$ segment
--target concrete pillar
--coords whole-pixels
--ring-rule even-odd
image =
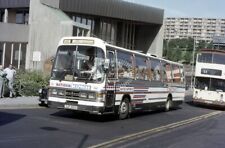
[[[28,51],[29,45],[28,43],[26,46],[26,55],[23,56],[26,56],[25,61],[26,59],[25,64],[25,69],[30,69],[31,68],[31,64],[30,63],[32,62],[29,62],[33,59],[30,58],[31,53],[29,49]]]
[[[3,22],[6,23],[8,23],[8,9],[5,9],[4,14],[4,18]]]
[[[18,60],[18,69],[20,69],[21,56],[21,48],[22,44],[20,42],[19,47],[19,52],[18,57],[19,55]]]
[[[11,47],[11,55],[10,64],[13,64],[13,60],[14,48],[14,44],[12,42]]]
[[[5,55],[6,47],[6,43],[4,43],[3,46],[3,51],[2,64],[3,68],[5,65]]]

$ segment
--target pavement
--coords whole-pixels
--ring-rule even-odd
[[[185,96],[192,96],[193,94],[193,90],[191,89],[189,89],[185,91]]]
[[[20,109],[33,108],[38,108],[40,107],[39,104],[40,103],[37,96],[33,96],[29,97],[24,97],[8,98],[0,98],[0,109],[18,109],[22,108]]]

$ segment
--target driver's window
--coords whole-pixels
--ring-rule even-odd
[[[115,51],[108,51],[107,55],[108,54],[109,61],[110,59],[109,67],[108,78],[115,79],[116,77],[117,70],[116,69],[116,60]]]

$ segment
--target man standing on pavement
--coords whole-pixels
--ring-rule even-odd
[[[13,86],[14,80],[16,73],[16,72],[13,67],[11,63],[9,66],[10,67],[5,68],[4,71],[7,75],[6,77],[8,81],[8,85],[10,92],[10,96],[11,98],[15,96],[15,92]]]
[[[4,82],[7,74],[3,71],[3,68],[1,64],[0,67],[0,98],[2,98],[4,94]]]

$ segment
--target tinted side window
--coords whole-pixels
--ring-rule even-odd
[[[136,55],[138,56],[135,57],[136,61],[136,65],[135,72],[136,79],[145,80],[149,79],[147,77],[147,61],[146,57]]]
[[[172,72],[170,63],[165,63],[165,70],[167,82],[173,82],[172,77]]]
[[[151,66],[151,70],[152,76],[151,80],[155,80],[159,81],[162,80],[161,75],[161,65],[160,60],[156,59],[150,59]]]
[[[178,65],[172,65],[172,70],[173,82],[178,83],[182,82],[181,81],[181,75],[180,70]]]
[[[166,65],[169,64],[164,61],[162,61],[162,78],[165,82],[169,82],[168,81],[166,70]]]
[[[202,53],[198,55],[198,62],[212,63],[212,54],[210,53]]]
[[[132,60],[133,62],[133,57],[131,53],[127,52],[118,51],[117,54],[118,71],[118,77],[121,78],[132,78],[132,79],[134,78],[133,65]]]
[[[215,54],[214,53],[213,59],[213,63],[218,64],[225,64],[225,55]]]

